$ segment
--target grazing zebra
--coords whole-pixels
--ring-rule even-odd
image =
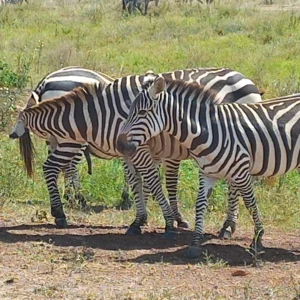
[[[56,184],[57,172],[76,155],[80,146],[88,143],[90,152],[98,157],[108,159],[121,156],[116,147],[116,141],[122,124],[126,119],[129,112],[130,104],[142,89],[145,79],[155,77],[153,73],[149,73],[143,76],[128,76],[116,80],[103,89],[99,86],[85,86],[57,99],[43,102],[37,105],[32,100],[26,109],[20,113],[18,121],[11,134],[12,138],[24,135],[24,139],[20,139],[27,168],[30,174],[31,170],[30,156],[31,148],[27,149],[24,145],[30,145],[29,137],[26,133],[24,127],[40,135],[49,133],[57,138],[58,144],[55,151],[50,155],[44,165],[44,172],[50,195],[52,214],[56,219],[56,224],[66,224]],[[179,164],[181,160],[189,158],[189,151],[168,135],[163,134],[139,149],[137,153],[127,164],[128,180],[132,185],[137,208],[135,221],[131,225],[127,232],[135,234],[141,232],[140,228],[146,221],[147,215],[140,175],[142,175],[147,187],[159,203],[163,211],[167,226],[166,231],[173,231],[173,214],[179,225],[185,224],[178,210],[176,194]],[[160,74],[167,79],[179,79],[187,81],[194,81],[216,91],[217,97],[226,102],[239,101],[257,102],[261,100],[259,92],[252,82],[236,71],[222,68],[212,68],[208,69],[195,69],[176,71]],[[163,160],[167,168],[166,175],[167,189],[169,194],[171,210],[163,194],[159,179],[155,162]],[[57,151],[59,151],[59,162],[57,162]],[[47,115],[47,111],[51,109],[51,115]]]
[[[23,4],[21,3],[26,2],[28,5],[29,1],[27,0],[1,0],[0,3],[0,7],[1,5],[12,4]]]
[[[206,4],[211,4],[213,1],[214,0],[206,0]],[[191,4],[193,0],[187,0],[183,0],[184,3],[187,3],[189,1],[190,3]],[[199,2],[202,4],[203,4],[203,1],[201,0],[196,0]]]
[[[122,0],[122,5],[123,11],[127,10],[128,8],[128,11],[130,14],[138,10],[141,12],[139,13],[146,15],[148,11],[149,2],[154,1],[155,1],[155,5],[158,6],[158,4],[159,0]],[[144,4],[144,11],[143,13],[142,7]]]
[[[103,73],[97,72],[79,67],[72,66],[63,68],[49,74],[42,78],[30,95],[30,98],[32,98],[39,102],[48,99],[58,97],[68,92],[77,87],[81,86],[86,83],[94,83],[99,82],[103,89],[108,84],[114,80],[114,79]],[[76,166],[81,159],[83,152],[86,156],[89,168],[88,173],[91,174],[91,163],[89,154],[86,150],[87,145],[84,145],[79,153],[74,158],[64,171],[65,183],[65,193],[64,197],[69,201],[72,201],[74,197],[78,201],[80,205],[85,206],[86,202],[83,196],[80,192],[81,187],[80,186]],[[57,145],[56,137],[50,136],[46,143],[50,152],[54,151]],[[124,188],[123,198],[129,197]]]
[[[123,126],[118,141],[122,146],[122,152],[126,155],[133,155],[140,146],[164,130],[175,138],[188,149],[197,162],[201,172],[200,181],[200,190],[196,204],[196,222],[193,240],[187,255],[192,258],[199,254],[199,247],[203,239],[203,216],[207,203],[208,186],[212,186],[217,179],[224,178],[229,182],[232,194],[239,192],[242,196],[245,204],[252,216],[255,226],[255,235],[250,247],[258,252],[263,251],[262,236],[264,231],[259,215],[253,191],[251,176],[272,176],[285,174],[289,171],[300,167],[300,94],[283,97],[259,103],[249,104],[232,103],[220,105],[213,92],[205,90],[197,85],[176,81],[167,81],[160,77],[155,80],[140,93],[131,106],[127,121]]]

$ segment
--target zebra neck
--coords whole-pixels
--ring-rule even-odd
[[[183,145],[189,149],[193,149],[202,145],[205,147],[207,141],[211,139],[211,134],[215,134],[213,129],[214,124],[219,122],[218,108],[214,105],[205,102],[197,101],[197,99],[191,100],[187,99],[182,101],[176,101],[178,105],[171,105],[172,109],[169,112],[167,118],[170,121],[166,127],[166,131],[173,136]]]

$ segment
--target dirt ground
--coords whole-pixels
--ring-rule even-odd
[[[190,260],[185,257],[186,248],[191,240],[192,232],[188,230],[180,231],[173,241],[162,239],[162,228],[144,228],[144,234],[140,236],[124,236],[125,227],[93,226],[87,224],[70,225],[68,229],[56,229],[54,225],[47,223],[33,223],[25,225],[5,222],[5,227],[1,227],[0,238],[0,299],[201,299],[300,299],[300,232],[283,233],[267,227],[264,242],[266,253],[257,261],[244,249],[251,243],[251,237],[240,230],[231,241],[219,240],[213,235],[208,235],[208,240],[203,247],[203,259]]]

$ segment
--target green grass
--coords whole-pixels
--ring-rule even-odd
[[[122,16],[120,1],[115,0],[109,1],[95,2],[80,0],[68,6],[66,1],[54,1],[55,7],[50,9],[46,1],[34,1],[29,5],[0,7],[0,60],[5,63],[11,73],[26,77],[28,89],[33,88],[42,77],[49,72],[65,66],[78,65],[104,72],[114,77],[145,72],[150,69],[157,72],[194,67],[226,66],[240,71],[266,91],[265,98],[299,92],[300,76],[300,16],[298,11],[267,11],[260,8],[258,1],[252,1],[224,2],[217,2],[210,10],[194,1],[193,6],[173,4],[169,1],[162,1],[158,9],[152,6],[149,16]],[[26,178],[19,155],[17,142],[9,140],[7,136],[16,114],[12,114],[6,102],[7,96],[2,96],[0,104],[0,109],[5,110],[5,122],[0,131],[0,203],[16,203],[29,201],[34,204],[48,206],[48,196],[42,174],[42,164],[48,154],[43,141],[34,139],[37,147],[36,172],[33,180]],[[256,193],[264,222],[268,225],[279,226],[283,228],[300,228],[299,214],[300,200],[296,195],[300,192],[299,175],[295,172],[288,175],[280,188],[277,182],[273,187],[258,183]],[[93,203],[113,207],[119,205],[123,184],[122,168],[118,160],[108,161],[93,159],[93,176],[88,175],[85,163],[80,164],[80,175],[83,185],[83,191]],[[179,196],[181,209],[191,223],[194,218],[194,204],[198,187],[197,170],[191,160],[182,164],[180,173]],[[224,183],[218,183],[210,202],[206,222],[213,224],[220,224],[225,216],[227,188]],[[149,208],[150,222],[163,224],[163,220],[156,203],[150,201]],[[247,211],[242,206],[240,222],[246,226],[251,224]],[[24,103],[28,94],[24,93],[14,95],[17,103]]]

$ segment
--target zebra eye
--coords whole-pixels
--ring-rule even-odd
[[[140,110],[139,113],[140,116],[145,116],[147,114],[147,110]]]

